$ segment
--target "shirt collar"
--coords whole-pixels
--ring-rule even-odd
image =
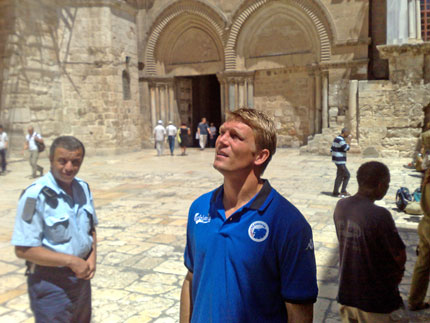
[[[47,174],[48,182],[49,188],[53,189],[59,196],[62,193],[67,195],[67,194],[58,184],[56,180],[51,171],[50,170]],[[74,193],[79,190],[80,186],[75,177],[72,182],[72,189]],[[79,185],[79,189],[78,187]]]
[[[263,211],[267,206],[273,198],[273,194],[271,194],[272,188],[268,180],[263,179],[263,186],[259,192],[245,205],[241,209],[247,208],[254,210]],[[222,200],[224,191],[222,184],[218,189],[215,190],[212,196],[211,201],[211,205],[213,205],[218,209],[222,209],[224,208]]]

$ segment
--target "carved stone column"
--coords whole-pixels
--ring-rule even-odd
[[[246,71],[230,71],[216,74],[221,85],[221,98],[222,110],[224,113],[228,111],[233,111],[238,108],[243,107],[253,107],[253,85],[255,72],[253,71],[250,72]]]
[[[315,100],[314,98],[315,106],[315,114],[314,125],[315,133],[320,133],[321,131],[321,121],[320,121],[322,116],[321,105],[322,101],[321,92],[321,73],[320,71],[316,71],[314,75],[315,80],[314,83],[315,88],[314,86]]]
[[[176,122],[179,120],[176,103],[174,99],[174,78],[156,77],[143,77],[142,80],[148,82],[149,88],[151,108],[151,123],[154,128],[158,120],[162,120],[165,125],[170,120]]]
[[[322,75],[322,128],[324,129],[328,128],[328,74],[329,73],[325,72]]]
[[[348,117],[347,124],[350,130],[353,137],[358,139],[357,132],[357,107],[358,85],[358,80],[350,80],[349,85],[349,94],[348,113]]]

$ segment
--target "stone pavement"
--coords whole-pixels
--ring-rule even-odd
[[[212,168],[213,148],[202,151],[190,149],[188,156],[168,156],[156,157],[155,149],[108,157],[86,157],[79,176],[89,182],[93,192],[99,221],[98,231],[98,264],[96,276],[93,280],[93,322],[178,322],[180,290],[186,270],[183,264],[183,254],[186,236],[186,223],[188,207],[195,198],[221,184],[222,176]],[[319,297],[314,309],[316,322],[339,322],[338,306],[335,300],[337,289],[337,241],[332,217],[332,213],[337,200],[329,195],[332,189],[336,169],[328,156],[300,155],[298,149],[279,149],[264,175],[276,189],[299,208],[313,228],[318,269]],[[27,161],[17,160],[9,164],[9,174],[0,177],[0,311],[0,322],[33,322],[27,295],[23,261],[16,258],[9,241],[13,227],[17,200],[22,190],[32,182],[28,177],[31,169]],[[418,239],[416,229],[420,216],[411,216],[395,211],[395,190],[402,185],[414,190],[420,184],[419,174],[403,167],[409,160],[403,158],[379,159],[386,163],[391,171],[391,186],[385,199],[377,203],[385,206],[391,211],[407,247],[408,257],[405,275],[401,285],[402,297],[406,300],[415,259],[415,247]],[[349,156],[348,166],[351,173],[349,191],[355,194],[357,187],[355,173],[361,163],[370,160],[357,156]],[[413,315],[413,322],[430,321],[430,312],[424,312]],[[39,161],[48,170],[49,162],[46,158]]]

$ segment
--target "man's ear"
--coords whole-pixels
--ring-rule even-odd
[[[267,149],[263,149],[256,153],[256,154],[254,162],[255,166],[260,166],[264,164],[266,162],[270,155],[270,151]]]

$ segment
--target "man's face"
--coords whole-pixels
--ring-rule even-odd
[[[243,170],[250,170],[254,167],[254,163],[256,155],[256,145],[253,131],[249,126],[239,121],[232,120],[224,123],[220,128],[220,133],[216,141],[215,152],[216,152],[213,167],[222,173],[222,174],[231,172],[235,172]]]
[[[33,128],[28,128],[28,134],[32,135],[33,133]]]
[[[206,118],[202,118],[202,123],[206,123]]]
[[[62,147],[57,147],[54,152],[54,156],[51,156],[51,171],[56,180],[60,182],[60,183],[69,184],[73,181],[79,170],[83,160],[83,153],[82,149],[70,151]]]

